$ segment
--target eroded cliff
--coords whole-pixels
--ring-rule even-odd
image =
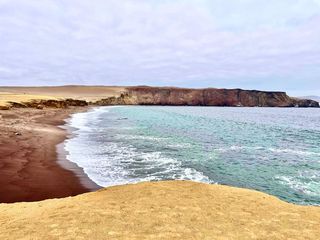
[[[47,97],[43,99],[39,96],[35,95],[36,99],[32,99],[21,101],[12,101],[8,100],[6,105],[0,106],[0,110],[6,110],[12,108],[36,108],[40,109],[45,108],[67,108],[71,106],[86,106],[91,105],[95,106],[122,105],[162,105],[185,106],[210,106],[251,107],[319,107],[319,103],[313,100],[302,99],[289,97],[285,92],[272,92],[252,90],[232,89],[219,89],[215,88],[195,89],[168,87],[154,87],[141,86],[137,87],[133,87],[123,88],[122,92],[113,96],[107,95],[105,99],[101,96],[95,101],[73,99],[69,98],[63,99],[51,99]]]
[[[200,89],[172,88],[173,87],[146,87],[143,86],[139,87],[130,87],[118,97],[112,97],[100,100],[94,103],[97,105],[164,105],[187,106],[234,106],[253,107],[257,106],[262,107],[319,107],[319,103],[312,100],[298,99],[289,97],[285,92],[270,92],[253,90],[231,89],[218,89],[214,88]]]

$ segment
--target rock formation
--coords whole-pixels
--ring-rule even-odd
[[[40,109],[47,108],[67,108],[70,106],[83,106],[94,105],[98,106],[119,105],[162,105],[185,106],[219,106],[242,107],[319,107],[319,103],[313,100],[294,98],[289,97],[285,92],[272,92],[252,90],[232,89],[218,89],[214,88],[198,89],[194,89],[167,87],[152,87],[141,86],[137,87],[128,87],[119,95],[101,99],[94,102],[88,102],[84,100],[67,99],[61,100],[33,100],[26,102],[10,102],[3,110],[13,107],[16,108],[27,108],[27,107]]]
[[[253,90],[231,89],[217,89],[215,88],[199,89],[173,88],[171,87],[130,87],[118,97],[112,97],[100,100],[94,103],[97,105],[164,105],[187,106],[229,106],[234,107],[238,106],[249,107],[319,107],[319,103],[312,100],[298,99],[289,97],[285,92],[270,92]]]
[[[28,102],[24,102],[18,103],[20,102],[9,102],[9,107],[12,108],[35,108],[39,109],[48,108],[67,108],[71,106],[88,106],[88,104],[87,102],[83,100],[66,99],[64,100],[33,100]]]

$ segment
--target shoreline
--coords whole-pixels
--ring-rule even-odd
[[[73,137],[77,133],[67,124],[72,114],[90,109],[91,108],[72,108],[68,109],[15,109],[0,113],[0,239],[55,239],[59,238],[72,239],[79,237],[90,239],[200,239],[219,236],[228,239],[318,239],[319,233],[320,206],[304,206],[285,202],[274,196],[258,191],[215,184],[209,184],[186,181],[167,181],[143,182],[102,188],[93,183],[80,167],[66,158],[67,152],[63,145],[65,140]]]
[[[101,187],[92,182],[82,169],[75,164],[67,160],[65,153],[61,149],[62,144],[66,139],[70,137],[68,131],[59,126],[66,124],[66,119],[74,113],[85,110],[86,108],[50,109],[40,110],[27,108],[25,109],[13,109],[9,111],[0,111],[1,120],[0,127],[0,203],[29,202],[38,201],[55,198],[62,198],[76,195],[100,189]]]
[[[97,184],[92,180],[89,177],[84,171],[84,169],[77,165],[75,162],[68,160],[67,155],[68,157],[68,150],[66,150],[65,145],[65,141],[71,139],[76,136],[75,132],[78,128],[74,128],[69,125],[69,122],[73,115],[78,113],[90,111],[93,109],[88,107],[87,106],[86,111],[76,111],[72,113],[69,114],[67,118],[64,119],[64,124],[57,126],[65,131],[66,131],[66,138],[60,143],[56,145],[57,157],[57,163],[64,169],[72,171],[79,180],[82,185],[91,191],[95,191],[101,189],[102,187]]]

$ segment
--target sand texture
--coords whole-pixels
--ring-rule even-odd
[[[64,141],[67,136],[67,132],[56,126],[64,124],[64,119],[74,112],[87,110],[84,108],[70,108],[68,109],[47,109],[43,110],[31,109],[13,109],[9,111],[0,111],[0,203],[8,203],[20,201],[36,201],[50,198],[65,197],[87,192],[96,186],[86,176],[76,165],[69,164],[67,169],[63,168],[58,162],[56,145]],[[80,181],[87,183],[86,188]],[[60,162],[63,163],[63,158]]]
[[[299,206],[283,202],[274,197],[259,192],[217,185],[210,185],[190,182],[175,181],[167,182],[140,183],[135,185],[127,185],[107,188],[93,193],[89,193],[69,198],[32,203],[0,204],[0,239],[6,239],[140,239],[274,239],[319,239],[320,233],[320,207]]]
[[[5,94],[9,94],[14,95],[21,97],[25,94],[25,98],[32,99],[39,99],[37,96],[44,96],[40,99],[64,99],[69,98],[81,100],[92,101],[96,101],[102,99],[100,98],[105,98],[115,96],[120,96],[121,92],[125,91],[125,87],[119,87],[97,86],[61,86],[57,87],[0,87],[0,102],[6,98]],[[16,97],[15,99],[17,102],[18,100]]]
[[[0,106],[4,106],[8,105],[9,102],[16,102],[20,103],[24,102],[28,102],[32,100],[57,100],[57,98],[56,97],[41,95],[22,94],[16,94],[4,92],[0,92]]]

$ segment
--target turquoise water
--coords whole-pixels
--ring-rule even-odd
[[[86,113],[75,114],[68,125],[77,128],[75,137],[67,141],[65,146],[69,153],[68,159],[82,167],[91,179],[101,186],[108,186],[143,181],[169,179],[185,179],[210,183],[216,183],[259,190],[276,196],[286,201],[302,204],[320,205],[320,109],[274,108],[229,108],[207,107],[169,107],[130,106],[126,107],[102,107]]]

